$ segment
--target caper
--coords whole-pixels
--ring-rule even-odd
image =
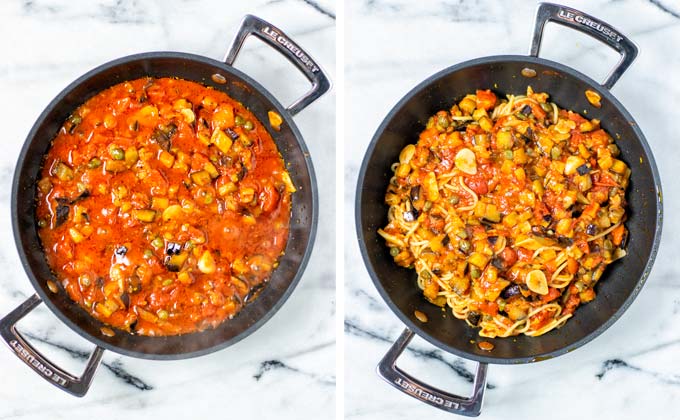
[[[513,151],[511,150],[505,150],[504,153],[504,158],[508,160],[512,160],[514,156]]]
[[[475,266],[471,266],[470,269],[470,274],[473,279],[477,279],[477,278],[481,277],[481,270]]]
[[[163,287],[168,286],[170,285],[175,281],[171,278],[164,280],[162,284]]]
[[[392,257],[396,257],[400,252],[398,248],[396,247],[391,247],[390,250],[390,254]]]
[[[253,125],[252,121],[248,120],[243,125],[244,128],[249,131],[254,129],[254,123]]]
[[[115,160],[123,160],[125,157],[125,153],[123,149],[119,148],[112,148],[110,151],[111,157]]]
[[[459,243],[459,248],[462,252],[466,253],[470,250],[471,246],[470,242],[466,240],[461,240]]]
[[[552,105],[551,107],[548,103],[540,103],[541,108],[546,112],[548,113],[552,111],[553,111]]]
[[[167,311],[162,309],[157,312],[157,314],[158,318],[162,320],[166,320],[167,319],[169,315]]]
[[[467,239],[468,236],[467,233],[463,228],[456,233],[456,237],[457,236],[462,239]]]
[[[87,165],[89,169],[95,169],[101,166],[101,162],[102,163],[100,159],[96,157],[94,157],[89,161]]]
[[[439,116],[437,120],[437,125],[444,129],[448,128],[449,124],[449,121],[447,117],[443,115],[441,116]]]
[[[455,205],[459,203],[460,199],[459,195],[453,194],[448,200],[451,205]]]
[[[240,116],[236,116],[235,119],[235,124],[236,126],[240,126],[244,125],[245,121],[243,117]]]
[[[213,203],[214,199],[214,198],[212,194],[206,194],[204,198],[204,202],[205,204],[209,204]]]
[[[144,257],[148,259],[149,258],[153,257],[154,254],[152,250],[150,249],[146,249],[144,252]]]
[[[39,219],[41,220],[38,220],[38,226],[41,228],[43,228],[47,226],[47,221],[43,219]]]
[[[517,113],[513,115],[518,119],[522,120],[526,120],[528,116],[520,112]]]

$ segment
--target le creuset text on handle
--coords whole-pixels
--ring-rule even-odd
[[[43,302],[38,295],[34,294],[6,316],[0,320],[0,335],[18,357],[44,379],[53,385],[77,397],[83,397],[89,389],[97,369],[100,364],[104,349],[98,346],[94,350],[89,359],[82,375],[77,377],[67,372],[54,364],[33,347],[28,342],[16,329],[16,324]]]
[[[566,26],[586,34],[602,42],[617,51],[622,57],[609,74],[603,84],[604,88],[611,89],[635,59],[638,53],[638,48],[631,40],[610,25],[594,17],[574,9],[556,4],[548,3],[540,3],[537,10],[534,32],[530,51],[530,55],[538,57],[540,51],[543,32],[546,24],[551,21],[561,25]]]
[[[251,35],[255,36],[274,48],[298,68],[312,84],[311,90],[286,109],[294,116],[319,98],[331,88],[330,80],[318,64],[296,43],[281,30],[265,21],[252,15],[246,15],[237,34],[232,43],[224,60],[229,65],[233,65],[247,37]]]
[[[424,383],[405,372],[396,366],[397,359],[405,350],[415,334],[407,327],[380,362],[377,369],[379,376],[396,388],[410,396],[449,413],[473,417],[480,416],[486,383],[487,364],[479,362],[473,383],[473,394],[469,397],[463,397],[443,391]]]

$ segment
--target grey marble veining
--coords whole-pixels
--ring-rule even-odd
[[[333,188],[335,175],[335,100],[333,91],[295,117],[311,153],[320,187],[320,223],[314,252],[302,280],[286,304],[266,325],[242,342],[222,351],[196,359],[170,362],[155,362],[129,358],[107,352],[89,394],[82,400],[66,395],[37,377],[4,346],[0,347],[0,419],[76,419],[109,418],[154,419],[235,417],[240,418],[332,418],[335,410],[335,264],[334,233],[335,208]],[[221,60],[245,13],[255,14],[279,26],[308,51],[335,78],[335,10],[334,1],[280,0],[239,2],[163,0],[149,1],[119,0],[86,1],[44,0],[13,0],[0,2],[0,117],[4,128],[2,136],[3,151],[0,155],[0,237],[0,263],[4,272],[0,279],[0,316],[4,315],[33,293],[22,267],[12,239],[9,201],[14,165],[26,135],[39,113],[60,90],[86,71],[112,59],[135,53],[159,50],[184,51]],[[19,329],[45,354],[72,372],[80,372],[93,346],[63,325],[43,306],[20,322]],[[310,89],[307,81],[287,62],[262,42],[248,41],[235,65],[261,83],[286,105]]]
[[[680,418],[676,409],[680,403],[680,365],[677,360],[680,345],[680,272],[676,263],[680,226],[673,218],[680,209],[680,188],[675,181],[680,152],[676,144],[678,112],[680,101],[680,55],[675,51],[680,43],[680,5],[670,0],[625,0],[603,1],[569,0],[564,3],[605,20],[635,41],[641,50],[638,58],[612,90],[642,128],[654,154],[662,177],[665,222],[661,247],[652,274],[634,304],[610,329],[586,346],[556,359],[528,365],[490,366],[482,419]],[[374,368],[404,327],[379,296],[363,266],[354,231],[354,197],[358,170],[366,147],[384,117],[403,95],[428,76],[451,65],[476,57],[504,54],[524,54],[528,52],[535,10],[535,1],[446,1],[366,0],[347,3],[346,107],[349,122],[345,149],[345,285],[346,418],[379,420],[454,418],[396,391],[377,377]],[[474,365],[444,352],[416,337],[399,363],[410,373],[434,385],[465,395],[470,392]],[[618,57],[598,42],[550,23],[547,27],[541,56],[569,65],[601,81]]]

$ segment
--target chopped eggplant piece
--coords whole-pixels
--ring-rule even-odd
[[[481,314],[478,313],[471,310],[468,314],[467,319],[472,325],[477,326],[478,326],[481,319]]]
[[[521,292],[520,286],[516,284],[514,284],[505,288],[501,293],[501,297],[506,300],[512,297],[520,294]]]
[[[165,261],[165,265],[168,270],[172,272],[179,272],[184,264],[188,257],[188,253],[182,253],[166,257]]]
[[[558,239],[558,243],[562,246],[567,247],[573,245],[574,242],[573,239],[564,236],[560,236],[556,239]]]
[[[126,292],[124,292],[121,296],[121,300],[126,308],[129,308],[130,304],[130,298],[128,293]]]
[[[595,235],[597,231],[597,226],[593,224],[589,224],[586,228],[586,233],[589,235]]]
[[[467,121],[465,121],[455,127],[454,130],[455,131],[463,132],[466,131],[469,124],[469,122]]]
[[[167,245],[166,253],[169,255],[176,255],[180,253],[182,249],[182,245],[178,243],[170,242]]]
[[[120,256],[121,257],[126,255],[128,251],[127,247],[123,245],[118,247],[117,247],[114,252],[116,256]]]
[[[528,116],[530,113],[531,115],[532,110],[530,105],[526,105],[522,108],[521,113],[526,116]]]
[[[128,287],[127,292],[133,294],[139,292],[141,289],[141,280],[137,274],[134,274],[128,278]]]
[[[587,164],[583,164],[576,169],[579,175],[583,176],[584,175],[588,174],[590,171],[590,169]]]
[[[173,123],[171,123],[166,126],[155,130],[151,138],[153,140],[158,143],[161,147],[167,151],[169,151],[171,147],[171,140],[177,130],[177,126]]]
[[[417,217],[414,212],[416,210],[414,209],[410,211],[403,212],[403,216],[404,220],[408,222],[412,222],[416,220]]]
[[[506,270],[506,265],[504,259],[503,259],[499,256],[494,256],[491,261],[491,264],[498,269],[502,271]]]
[[[418,201],[420,197],[420,192],[421,188],[420,185],[415,185],[417,186],[412,187],[410,191],[411,202],[412,201]]]
[[[498,236],[488,236],[487,239],[488,241],[492,246],[496,244],[498,239]]]
[[[226,128],[224,131],[232,140],[236,140],[239,138],[239,134],[234,131],[234,130],[230,128]]]
[[[55,227],[59,227],[60,226],[68,220],[68,218],[70,210],[70,206],[59,202],[56,209],[56,222]]]

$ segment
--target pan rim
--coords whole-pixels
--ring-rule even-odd
[[[175,360],[199,357],[221,350],[237,343],[252,334],[273,317],[286,302],[297,286],[308,264],[316,238],[319,210],[317,181],[309,150],[292,116],[282,104],[266,89],[259,83],[241,71],[218,60],[195,54],[171,51],[153,51],[129,55],[112,60],[89,70],[69,84],[53,98],[36,119],[25,140],[18,157],[12,181],[11,206],[12,229],[15,243],[22,265],[36,293],[55,316],[72,330],[91,343],[118,354],[141,359],[154,360]],[[19,179],[30,147],[40,127],[54,107],[58,106],[69,93],[97,74],[115,67],[138,60],[179,59],[217,67],[235,77],[265,97],[275,108],[290,128],[302,153],[310,177],[312,209],[309,238],[296,273],[282,294],[264,315],[232,338],[198,350],[185,352],[159,354],[133,350],[117,346],[87,332],[62,312],[51,300],[49,296],[41,286],[25,253],[19,229],[17,198],[19,191]],[[200,332],[182,335],[187,338]],[[164,336],[154,337],[148,339],[164,339]]]
[[[595,339],[617,321],[635,300],[650,274],[659,249],[663,222],[663,208],[661,182],[655,159],[644,135],[632,116],[610,91],[588,76],[572,68],[557,62],[538,57],[519,55],[496,55],[472,59],[448,67],[433,74],[415,86],[392,107],[379,126],[367,147],[358,175],[355,200],[355,226],[358,243],[364,264],[375,287],[392,312],[411,330],[434,346],[457,356],[482,363],[495,364],[512,364],[531,363],[551,359],[572,351]],[[566,345],[559,349],[523,357],[506,358],[478,355],[452,346],[430,335],[420,327],[392,301],[389,293],[383,286],[371,263],[366,246],[362,227],[361,208],[365,178],[369,161],[373,155],[378,141],[389,124],[405,104],[424,89],[441,79],[459,70],[477,65],[509,63],[507,62],[517,62],[541,65],[552,68],[569,76],[586,82],[589,86],[608,99],[631,125],[644,152],[651,168],[654,184],[657,208],[654,238],[649,257],[645,265],[642,276],[638,280],[636,286],[620,307],[603,323],[596,329],[582,338]]]

